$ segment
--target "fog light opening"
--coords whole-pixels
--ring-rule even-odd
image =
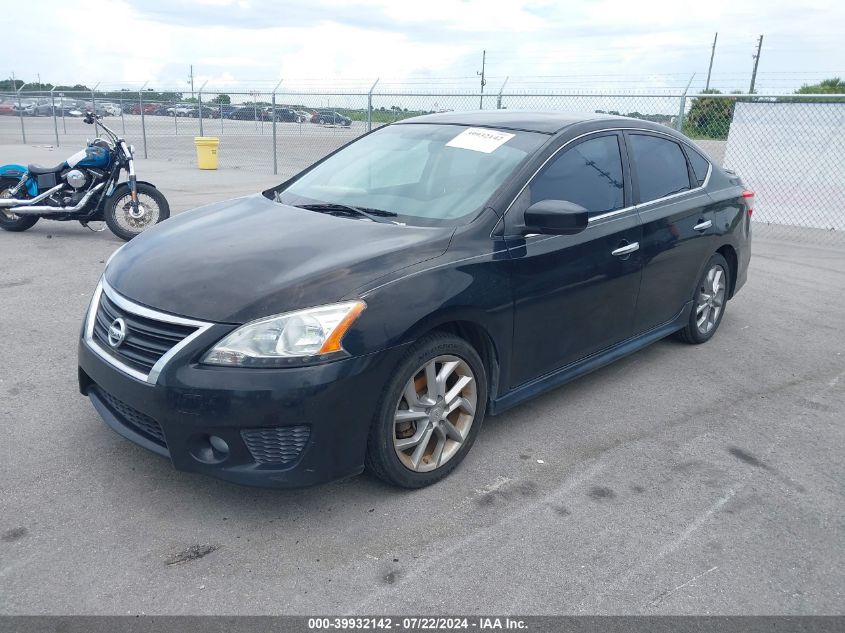
[[[202,435],[193,437],[190,443],[190,454],[198,461],[208,464],[214,464],[222,462],[229,456],[230,451],[228,443],[221,437],[214,435]]]

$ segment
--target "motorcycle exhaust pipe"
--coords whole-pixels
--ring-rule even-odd
[[[79,211],[83,209],[92,195],[101,189],[106,183],[99,183],[85,194],[83,198],[73,207],[65,207],[47,206],[43,205],[39,206],[30,206],[14,207],[8,210],[8,212],[23,216],[30,215],[59,214],[71,213]]]
[[[35,197],[30,199],[20,200],[13,198],[4,198],[0,199],[0,208],[18,207],[31,206],[57,192],[61,190],[65,185],[62,183]]]

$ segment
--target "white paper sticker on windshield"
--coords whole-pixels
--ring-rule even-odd
[[[486,153],[491,153],[516,135],[513,134],[485,128],[469,128],[459,134],[445,145],[449,147],[460,148]]]

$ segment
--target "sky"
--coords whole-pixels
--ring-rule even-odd
[[[37,19],[17,20],[13,29],[4,29],[5,73],[26,80],[117,88],[138,89],[141,85],[190,92],[189,73],[192,64],[196,90],[207,81],[206,92],[269,90],[281,79],[285,90],[366,90],[378,78],[381,91],[479,91],[482,51],[486,50],[486,92],[498,92],[508,76],[505,92],[662,91],[680,92],[692,77],[691,92],[704,88],[714,34],[719,33],[710,87],[726,90],[748,90],[758,35],[764,35],[756,92],[784,93],[831,76],[845,76],[845,2],[833,0],[776,1],[768,0],[582,0],[577,2],[537,0],[430,0],[411,2],[404,0],[299,0],[295,2],[258,0],[33,0]]]

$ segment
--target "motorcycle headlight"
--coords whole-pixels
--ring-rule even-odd
[[[343,352],[341,341],[346,332],[367,306],[363,301],[350,301],[291,312],[261,319],[245,324],[225,337],[206,353],[201,362],[205,364],[248,367],[269,367],[286,365],[295,359],[313,358],[318,359]]]

